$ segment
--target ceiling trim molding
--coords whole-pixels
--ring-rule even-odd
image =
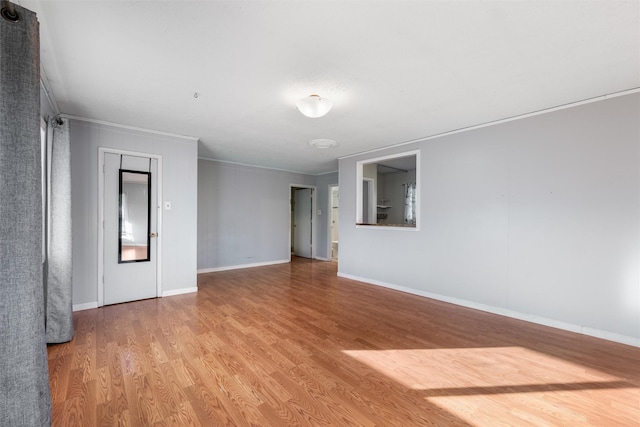
[[[255,168],[270,170],[298,174],[310,176],[316,176],[316,174],[308,173],[304,172],[285,169],[271,167],[259,165],[243,163],[239,162],[217,159],[207,157],[199,156],[198,159],[203,160],[223,163],[233,165]]]
[[[114,127],[123,129],[154,134],[174,138],[178,138],[197,142],[201,139],[198,137],[176,134],[150,129],[139,127],[121,124],[78,116],[66,114],[61,114],[60,117],[64,118],[96,124]]]
[[[315,174],[315,176],[319,176],[331,174],[335,173],[339,173],[339,170],[335,170],[333,171],[323,172]]]
[[[404,146],[434,139],[455,134],[492,126],[504,123],[562,110],[617,97],[640,93],[640,87],[635,88],[603,95],[583,100],[560,105],[522,114],[484,123],[461,128],[433,135],[412,140],[383,147],[338,157],[339,160],[377,152]]]

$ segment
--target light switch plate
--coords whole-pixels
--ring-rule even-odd
[[[164,204],[164,209],[166,210],[170,210],[172,209],[172,205],[170,201],[165,201]]]

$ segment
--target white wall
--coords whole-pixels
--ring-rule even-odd
[[[640,149],[640,95],[634,94],[583,105],[373,153],[340,160],[340,252],[339,274],[419,294],[640,346]],[[356,161],[417,148],[421,150],[421,179],[419,186],[422,218],[420,231],[355,228]]]
[[[163,211],[162,292],[169,293],[196,287],[197,281],[197,141],[82,121],[71,119],[70,124],[72,204],[73,262],[73,305],[87,307],[97,302],[98,212],[98,147],[103,147],[161,155],[163,163],[163,199],[172,202],[172,211]]]
[[[54,110],[50,103],[45,90],[42,84],[40,86],[40,110],[41,118],[46,121],[49,116],[54,116],[55,114]]]
[[[198,270],[203,271],[288,261],[290,256],[289,224],[290,220],[290,184],[315,185],[315,177],[310,175],[241,165],[212,160],[200,159],[198,163]],[[313,219],[318,222],[317,216]]]

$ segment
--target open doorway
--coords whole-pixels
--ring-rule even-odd
[[[290,201],[291,203],[291,220],[290,235],[291,255],[307,258],[311,259],[315,257],[315,239],[314,224],[313,220],[315,208],[315,187],[309,186],[305,186],[291,185]]]
[[[333,261],[338,261],[339,237],[339,187],[336,185],[329,185],[329,201],[328,205],[330,208],[328,234],[328,250],[329,258]]]
[[[362,224],[376,224],[376,196],[377,191],[376,189],[375,180],[371,178],[363,178],[362,187]]]

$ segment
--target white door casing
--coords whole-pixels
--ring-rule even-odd
[[[329,197],[328,198],[328,205],[329,211],[327,216],[328,218],[327,259],[337,260],[338,254],[339,226],[339,187],[336,185],[329,185],[328,190]]]

